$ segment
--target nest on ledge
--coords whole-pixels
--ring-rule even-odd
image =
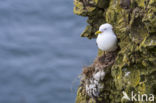
[[[104,84],[103,82],[105,78],[104,77],[108,74],[106,73],[110,72],[110,68],[113,64],[115,60],[117,52],[116,54],[116,51],[113,52],[108,52],[108,53],[103,55],[96,58],[93,64],[87,67],[84,67],[83,70],[81,77],[81,84],[85,89],[87,95],[94,98],[99,96],[101,89],[104,88]]]

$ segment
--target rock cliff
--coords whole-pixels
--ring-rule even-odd
[[[96,38],[95,33],[98,29],[101,24],[106,23],[110,23],[113,27],[114,31],[118,38],[118,50],[114,52],[103,55],[103,52],[99,50],[97,57],[93,63],[89,67],[84,67],[83,71],[81,75],[81,82],[79,87],[77,93],[76,103],[143,103],[144,100],[147,103],[155,103],[149,101],[151,100],[146,101],[146,97],[141,101],[139,97],[143,94],[147,94],[148,96],[152,94],[156,96],[156,0],[74,0],[74,13],[78,15],[88,17],[87,23],[88,24],[81,35],[83,37],[88,37],[89,39]],[[127,93],[128,96],[131,96],[132,91],[137,94],[136,99],[138,100],[132,100],[122,99],[123,93]],[[147,98],[152,100],[154,98],[150,97],[152,98]],[[156,103],[156,97],[154,99]]]

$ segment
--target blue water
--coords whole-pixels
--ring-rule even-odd
[[[74,103],[76,95],[76,90],[79,84],[79,79],[77,79],[82,70],[82,67],[91,64],[97,53],[97,48],[94,40],[89,40],[85,38],[81,38],[80,34],[84,29],[86,25],[86,18],[80,17],[73,14],[73,0],[0,0],[0,103]]]

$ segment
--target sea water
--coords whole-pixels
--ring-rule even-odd
[[[81,72],[83,67],[91,64],[97,53],[97,49],[96,45],[95,40],[89,40],[85,38],[80,37],[81,32],[85,29],[86,24],[86,18],[81,17],[73,14],[73,0],[0,0],[0,103],[74,103],[76,96],[76,91],[78,87],[79,83],[78,77]]]

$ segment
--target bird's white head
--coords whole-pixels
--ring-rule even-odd
[[[111,24],[107,23],[103,24],[99,27],[99,29],[95,34],[97,35],[109,30],[112,30],[113,28]]]

